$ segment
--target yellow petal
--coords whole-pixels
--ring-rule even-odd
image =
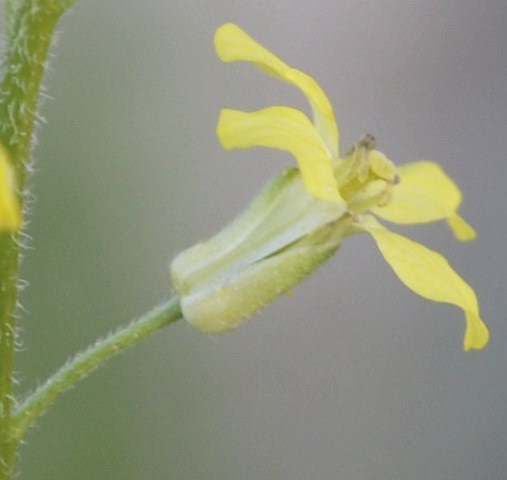
[[[408,224],[425,223],[444,219],[448,219],[448,223],[457,238],[462,241],[474,239],[475,231],[456,213],[461,203],[462,197],[460,190],[439,165],[430,161],[419,161],[398,167],[401,182],[394,187],[391,201],[385,206],[376,207],[372,209],[375,214],[389,221],[400,224]]]
[[[463,241],[469,241],[475,239],[477,235],[474,229],[458,214],[454,214],[447,219],[447,223],[455,235],[458,240]]]
[[[243,61],[252,62],[264,72],[288,82],[300,89],[306,96],[312,107],[315,124],[324,141],[329,153],[333,159],[338,159],[338,131],[332,107],[325,93],[313,78],[301,71],[291,67],[253,39],[235,24],[227,23],[216,30],[215,37],[215,46],[218,57],[225,62]]]
[[[319,199],[336,202],[343,202],[339,194],[333,171],[333,165],[320,136],[306,115],[300,111],[289,107],[275,106],[252,112],[244,112],[228,109],[222,110],[217,124],[217,134],[225,149],[242,148],[248,148],[258,146],[268,147],[290,152],[297,160],[307,191]]]
[[[366,216],[361,219],[360,226],[372,235],[384,258],[402,282],[410,289],[423,297],[433,301],[454,304],[464,310],[466,321],[466,331],[464,341],[464,350],[484,348],[489,339],[489,332],[479,315],[479,308],[477,298],[473,289],[456,273],[443,256],[418,243],[386,229],[370,216]]]
[[[14,186],[14,173],[9,162],[7,151],[0,144],[0,231],[17,231],[21,226],[21,213]]]

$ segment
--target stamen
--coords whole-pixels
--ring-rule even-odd
[[[360,140],[358,143],[361,146],[367,149],[367,150],[371,150],[375,149],[376,145],[376,138],[371,134],[365,134]]]

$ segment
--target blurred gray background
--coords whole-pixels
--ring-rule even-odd
[[[244,64],[222,65],[215,56],[212,41],[215,28],[233,20],[291,64],[313,75],[327,92],[335,108],[342,136],[342,152],[366,132],[377,135],[380,149],[398,164],[421,158],[437,159],[465,191],[462,213],[478,230],[477,241],[458,245],[444,224],[398,229],[444,254],[476,289],[493,338],[485,352],[462,352],[464,323],[459,309],[422,300],[400,285],[367,236],[354,238],[291,298],[283,298],[233,333],[208,338],[182,321],[138,345],[97,372],[64,397],[28,436],[19,467],[25,479],[263,479],[424,480],[428,479],[503,480],[507,477],[507,342],[505,273],[507,74],[507,4],[505,0],[277,1],[82,0],[63,20],[46,84],[49,98],[42,107],[47,124],[39,129],[30,246],[24,261],[23,276],[30,284],[22,296],[24,338],[17,366],[21,392],[40,382],[72,353],[169,296],[167,264],[177,252],[210,235],[234,217],[268,179],[293,161],[288,155],[264,150],[223,152],[214,133],[219,108],[256,109],[275,103],[307,107],[300,93]]]

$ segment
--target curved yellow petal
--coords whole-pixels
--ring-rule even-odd
[[[464,241],[475,238],[475,233],[472,227],[456,214],[462,200],[462,196],[458,187],[439,165],[430,161],[418,161],[398,167],[398,172],[401,181],[393,189],[392,198],[386,206],[379,206],[372,209],[375,214],[389,221],[400,224],[408,224],[425,223],[439,220],[447,219],[449,225],[458,239]]]
[[[297,160],[307,191],[319,199],[336,202],[343,202],[339,194],[333,171],[333,165],[320,136],[313,125],[304,113],[292,108],[280,106],[275,106],[252,112],[245,112],[227,109],[221,111],[217,127],[217,134],[224,148],[228,149],[260,146],[272,148],[290,152]]]
[[[423,297],[433,301],[453,304],[463,309],[466,317],[466,331],[464,341],[464,350],[483,348],[489,341],[489,332],[479,315],[478,301],[474,291],[454,270],[443,256],[418,243],[386,229],[370,216],[366,216],[361,219],[360,226],[372,235],[384,258],[402,282],[410,289]]]
[[[0,232],[5,231],[16,231],[20,229],[22,221],[19,203],[15,192],[14,181],[14,173],[10,164],[6,150],[0,144]]]
[[[325,93],[313,78],[301,71],[291,67],[253,39],[235,24],[227,23],[218,28],[215,34],[215,46],[218,57],[225,62],[243,61],[252,62],[264,72],[288,82],[300,89],[306,96],[312,107],[315,125],[323,139],[331,157],[338,161],[338,145],[339,135],[332,107]]]

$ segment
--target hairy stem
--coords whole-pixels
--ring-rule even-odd
[[[30,171],[30,154],[41,84],[55,27],[60,16],[76,0],[6,0],[4,16],[5,28],[5,51],[2,61],[2,76],[0,80],[0,140],[9,152],[14,167],[20,200],[22,205],[27,177]],[[13,381],[12,376],[16,338],[15,312],[16,314],[20,245],[19,233],[13,234],[2,233],[0,237],[0,480],[8,480],[13,477],[17,444],[11,437],[11,414],[13,403]]]
[[[14,410],[12,421],[12,437],[14,442],[19,442],[32,424],[41,415],[63,394],[91,372],[116,354],[135,344],[144,338],[181,318],[181,311],[178,297],[174,297],[128,325],[98,341],[93,345],[71,359],[58,370],[43,384],[30,395]]]

